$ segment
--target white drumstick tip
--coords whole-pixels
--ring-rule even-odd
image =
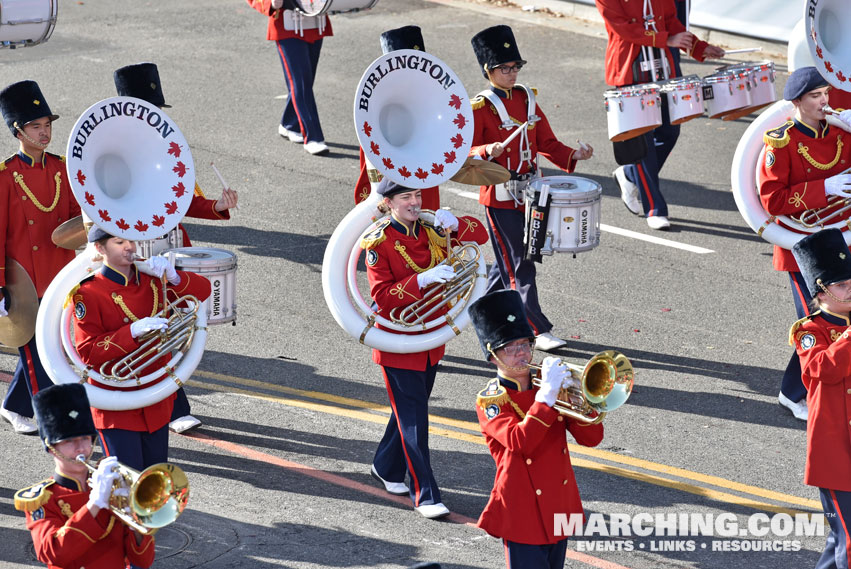
[[[210,164],[215,174],[218,178],[224,190],[229,188],[215,164],[211,160]],[[235,207],[236,210],[240,210],[238,202]]]

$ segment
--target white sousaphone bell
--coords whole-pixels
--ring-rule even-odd
[[[134,241],[159,237],[177,226],[188,209],[195,186],[194,163],[185,138],[173,121],[160,109],[142,100],[129,97],[113,97],[96,103],[81,115],[72,129],[67,148],[66,168],[72,190],[86,217],[109,234]],[[182,297],[192,308],[188,311],[172,308],[168,334],[181,337],[161,351],[171,354],[165,369],[137,369],[122,364],[121,376],[86,367],[76,350],[72,337],[74,305],[65,301],[71,290],[84,279],[100,269],[101,261],[92,261],[95,249],[91,245],[58,273],[44,294],[36,322],[36,338],[46,372],[54,383],[84,383],[92,406],[103,410],[124,410],[144,407],[170,396],[190,377],[200,361],[206,340],[207,309],[193,297]],[[114,389],[106,389],[85,382],[86,377]],[[150,358],[150,352],[134,355],[139,361]]]
[[[404,186],[419,189],[436,186],[449,180],[464,164],[472,144],[473,130],[473,112],[468,95],[461,81],[448,65],[433,55],[418,50],[397,50],[379,57],[365,71],[355,94],[354,119],[358,139],[370,168],[374,166],[383,175]],[[418,323],[415,327],[390,320],[374,312],[358,288],[357,271],[362,236],[372,231],[382,214],[377,208],[380,197],[374,189],[369,197],[350,211],[333,232],[324,255],[322,271],[323,292],[330,311],[340,326],[363,344],[388,352],[407,353],[427,350],[442,345],[459,333],[469,322],[466,306],[483,294],[486,286],[484,256],[469,253],[473,247],[467,246],[464,251],[471,279],[463,298],[451,305],[448,314]]]

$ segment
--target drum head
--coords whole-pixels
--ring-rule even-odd
[[[217,248],[183,247],[165,250],[162,254],[171,260],[177,269],[196,270],[200,268],[216,268],[225,266],[236,265],[236,255],[228,250]]]

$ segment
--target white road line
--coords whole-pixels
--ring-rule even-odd
[[[683,250],[699,254],[706,254],[713,253],[716,251],[700,247],[686,244],[633,231],[601,223],[601,230],[603,231],[660,245]],[[444,189],[465,198],[478,200],[479,195],[478,193],[451,187],[444,187]]]

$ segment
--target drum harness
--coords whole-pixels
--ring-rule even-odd
[[[322,35],[327,23],[327,19],[325,15],[315,16],[307,16],[295,10],[287,9],[283,11],[283,21],[284,29],[288,31],[295,31],[298,36],[304,36],[304,29],[318,29],[318,34]]]
[[[487,99],[495,107],[501,123],[499,128],[508,130],[516,127],[523,129],[519,136],[520,152],[520,162],[515,170],[511,169],[510,157],[507,161],[506,167],[511,173],[511,179],[501,185],[502,192],[497,191],[497,198],[501,201],[513,200],[516,207],[523,206],[525,191],[528,185],[538,172],[537,165],[537,156],[533,157],[528,138],[528,129],[541,118],[535,114],[536,106],[536,98],[533,90],[521,84],[515,85],[521,88],[527,93],[527,126],[519,125],[509,115],[499,96],[490,89],[482,91],[478,95]],[[522,169],[524,164],[528,165],[528,172],[521,174],[517,173]],[[508,196],[501,200],[500,193]]]
[[[669,79],[671,74],[668,61],[663,49],[659,48],[659,58],[654,57],[656,48],[644,45],[641,48],[643,61],[640,64],[640,71],[646,71],[649,69],[654,83],[660,80],[656,69],[661,68],[663,76],[662,79],[666,81]],[[655,36],[658,31],[655,22],[655,18],[652,7],[651,0],[644,0],[643,11],[645,34]]]

